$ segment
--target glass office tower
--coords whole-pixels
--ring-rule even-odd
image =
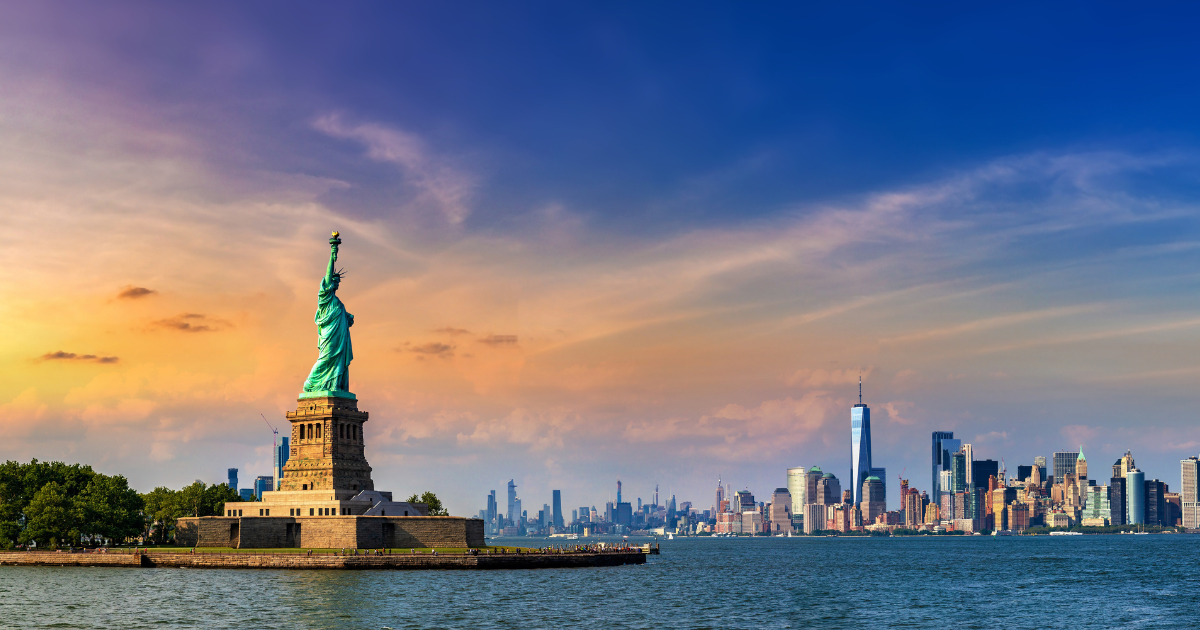
[[[1146,495],[1144,473],[1136,468],[1126,473],[1126,502],[1128,510],[1127,523],[1133,525],[1145,523],[1146,501]]]
[[[280,437],[278,442],[275,447],[274,460],[274,483],[275,487],[270,489],[277,490],[282,481],[283,473],[283,469],[287,462],[290,456],[289,437]]]
[[[1054,484],[1060,484],[1064,482],[1065,477],[1069,474],[1074,475],[1076,471],[1076,467],[1079,457],[1079,451],[1066,451],[1064,452],[1056,452],[1053,454]]]
[[[861,487],[870,474],[871,466],[871,446],[870,413],[869,407],[861,402],[861,376],[859,386],[859,403],[852,408],[851,417],[852,452],[852,471],[851,478],[853,503],[857,504],[863,500]]]
[[[939,475],[942,469],[942,441],[946,439],[953,439],[953,432],[949,431],[934,431],[932,434],[932,472],[930,488],[930,498],[936,501],[938,495],[939,479]]]

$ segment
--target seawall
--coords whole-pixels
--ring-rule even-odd
[[[200,553],[147,551],[138,553],[117,552],[107,553],[23,552],[0,552],[0,566],[67,566],[153,568],[214,568],[338,570],[475,570],[598,567],[646,563],[646,554],[639,550],[626,551],[588,552],[548,554],[535,553],[478,555],[462,554],[440,554],[346,555],[291,553]]]

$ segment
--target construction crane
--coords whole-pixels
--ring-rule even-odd
[[[265,417],[261,412],[260,416],[272,431],[273,435],[273,447],[272,451],[273,463],[272,473],[274,478],[272,484],[277,491],[282,481],[279,479],[281,471],[276,468],[278,468],[279,454],[278,450],[279,446],[279,432]]]

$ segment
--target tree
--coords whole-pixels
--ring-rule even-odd
[[[204,498],[202,508],[202,516],[209,516],[213,515],[220,516],[224,515],[225,509],[225,504],[229,502],[240,502],[241,498],[237,491],[225,484],[221,483],[209,486],[204,493]]]
[[[411,495],[406,501],[410,503],[418,503],[425,504],[428,508],[428,515],[433,516],[449,516],[448,510],[444,509],[440,500],[434,492],[430,491],[426,491],[419,497],[415,494]]]
[[[128,481],[122,476],[111,476],[96,474],[89,482],[86,488],[76,499],[77,511],[79,515],[83,534],[96,535],[118,543],[136,535],[143,530],[144,518],[142,512],[145,503],[140,495],[128,487]]]
[[[185,515],[195,517],[202,516],[205,506],[205,492],[206,488],[204,483],[198,481],[183,488],[180,492],[179,501]]]
[[[64,542],[75,543],[79,537],[77,513],[72,500],[66,493],[65,488],[54,480],[35,493],[26,510],[26,527],[20,535],[20,541],[24,543],[36,541],[39,546],[53,547]]]
[[[176,520],[184,514],[184,509],[180,499],[180,492],[162,486],[155,488],[152,492],[140,495],[144,502],[145,530],[148,539],[157,544],[166,544],[168,533],[174,529]]]

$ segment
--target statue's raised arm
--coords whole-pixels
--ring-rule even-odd
[[[335,231],[329,241],[331,251],[326,271],[320,285],[315,322],[318,327],[318,347],[319,355],[305,383],[301,398],[311,398],[332,396],[350,398],[356,398],[349,390],[348,367],[353,358],[352,346],[349,329],[353,324],[353,316],[347,313],[343,304],[336,294],[344,273],[335,268],[340,242],[339,233]]]

